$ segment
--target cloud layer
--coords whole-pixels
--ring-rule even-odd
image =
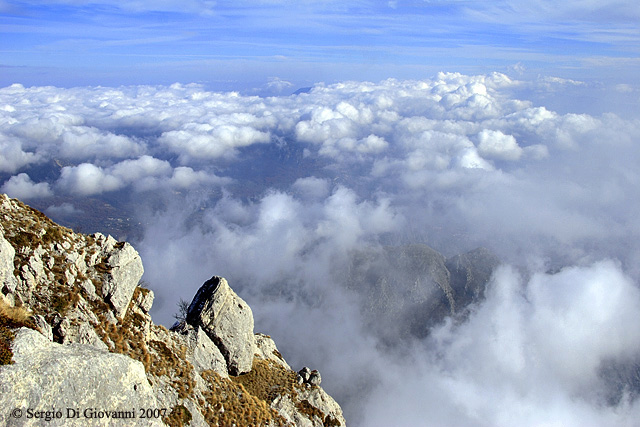
[[[3,192],[48,206],[47,213],[62,218],[81,213],[75,204],[92,197],[132,203],[144,231],[136,245],[145,260],[145,278],[156,291],[155,319],[169,324],[178,298],[190,299],[200,285],[213,274],[224,275],[255,311],[257,329],[273,335],[291,365],[309,364],[321,370],[327,389],[341,400],[352,425],[414,425],[422,423],[468,425],[631,425],[640,413],[632,390],[612,388],[603,372],[610,366],[633,366],[640,358],[640,331],[634,321],[640,311],[640,227],[639,118],[611,114],[589,115],[577,106],[562,112],[527,99],[562,98],[566,90],[594,95],[594,87],[560,79],[520,81],[498,73],[472,76],[443,72],[428,80],[317,84],[307,93],[286,97],[262,97],[210,92],[197,85],[59,88],[11,86],[0,90],[0,168]],[[474,306],[467,321],[437,325],[428,338],[404,341],[396,347],[381,346],[381,335],[367,328],[362,308],[368,296],[346,286],[352,254],[360,249],[422,242],[450,255],[486,245],[506,263],[493,275],[485,302]],[[399,291],[412,292],[412,282]]]

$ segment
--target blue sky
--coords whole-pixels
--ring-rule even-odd
[[[635,83],[640,72],[640,6],[633,0],[572,1],[559,3],[543,0],[466,1],[462,0],[366,1],[278,1],[140,0],[123,2],[114,0],[0,0],[0,87],[12,84],[65,86],[142,84],[201,83],[212,89],[245,89],[253,87],[299,87],[321,81],[328,83],[348,79],[377,81],[387,78],[427,78],[439,71],[453,71],[465,73],[510,72],[578,79],[612,80],[618,83]]]

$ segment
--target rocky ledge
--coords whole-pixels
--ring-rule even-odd
[[[269,336],[254,333],[252,310],[232,289],[224,278],[215,276],[203,284],[190,304],[185,320],[168,329],[154,324],[149,314],[154,298],[153,291],[140,285],[143,267],[140,257],[131,245],[100,234],[83,235],[56,224],[40,212],[4,195],[0,195],[0,425],[113,425],[118,418],[122,425],[221,426],[346,426],[340,406],[320,387],[320,374],[305,367],[298,372],[291,369]]]

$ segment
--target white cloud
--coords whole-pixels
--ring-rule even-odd
[[[61,175],[56,184],[59,188],[67,192],[82,195],[89,195],[118,190],[130,185],[137,191],[157,190],[169,187],[175,189],[198,188],[203,185],[223,185],[232,182],[227,178],[221,178],[204,171],[195,171],[189,167],[180,167],[172,168],[169,162],[146,155],[136,159],[124,160],[109,167],[105,168],[86,163],[76,166],[70,166],[62,168]]]
[[[19,139],[12,137],[7,137],[1,134],[0,135],[0,172],[14,173],[30,163],[34,163],[39,161],[41,157],[34,153],[22,151],[22,145]]]
[[[134,0],[122,3],[122,2],[111,0],[101,0],[97,1],[89,0],[55,0],[51,3],[64,4],[68,4],[76,6],[89,5],[87,4],[97,5],[105,5],[136,13],[152,11],[169,12],[182,12],[197,13],[207,15],[213,13],[217,2],[213,0],[183,0],[185,1],[169,0],[152,1],[146,0]]]
[[[474,311],[467,322],[457,326],[450,322],[436,329],[429,343],[415,349],[409,360],[390,363],[383,377],[383,385],[377,389],[365,411],[362,425],[381,426],[390,424],[415,425],[426,419],[436,424],[449,423],[455,418],[456,425],[531,426],[560,424],[566,426],[599,425],[632,425],[640,412],[638,404],[608,407],[603,403],[604,383],[599,374],[602,364],[618,360],[623,361],[640,350],[640,329],[633,320],[640,309],[640,293],[636,285],[612,261],[602,261],[586,267],[566,269],[555,275],[536,273],[526,285],[513,268],[503,267],[496,272],[488,291],[487,300]],[[412,366],[412,375],[407,376],[405,371],[407,362]]]
[[[26,173],[20,173],[19,175],[13,176],[3,184],[0,190],[5,193],[10,197],[28,200],[38,198],[49,197],[53,195],[53,193],[48,183],[44,182],[38,183],[34,183]]]
[[[59,149],[59,154],[65,158],[74,159],[87,159],[95,157],[127,158],[141,154],[144,150],[140,145],[129,138],[121,135],[116,135],[111,133],[101,132],[94,128],[81,126],[72,128],[61,135],[61,143]]]
[[[135,159],[123,160],[112,167],[113,174],[121,178],[126,181],[133,182],[148,176],[158,176],[165,175],[171,172],[171,167],[168,161],[160,160],[147,155]]]
[[[635,90],[633,86],[628,84],[618,84],[614,87],[617,92],[624,93],[633,93]]]
[[[515,14],[525,13],[532,16],[560,19],[565,18],[583,20],[601,21],[604,19],[608,21],[612,19],[617,20],[628,20],[640,17],[640,7],[634,2],[626,0],[613,0],[597,1],[593,0],[584,2],[579,6],[570,3],[559,6],[549,0],[537,0],[533,2],[525,2],[521,0],[511,0],[507,2]]]
[[[240,126],[226,125],[212,126],[208,124],[187,124],[180,130],[166,132],[157,141],[173,152],[180,155],[183,164],[198,159],[213,159],[225,156],[234,156],[236,148],[247,146],[256,143],[263,143],[268,142],[270,138],[269,134],[247,126]]]
[[[102,168],[89,163],[84,163],[77,166],[62,168],[61,175],[56,185],[64,191],[84,196],[117,190],[121,188],[126,184],[119,179],[109,174]]]
[[[52,205],[48,207],[45,211],[45,213],[55,219],[60,217],[65,218],[76,216],[84,214],[84,212],[76,207],[70,203],[65,202],[59,205]]]
[[[499,131],[487,130],[485,129],[478,134],[478,152],[482,157],[510,161],[514,161],[519,160],[523,153],[522,149],[518,144],[512,135],[506,135]]]
[[[174,188],[186,190],[196,188],[204,184],[215,185],[220,185],[229,184],[232,180],[228,178],[221,178],[211,174],[209,174],[204,171],[195,171],[188,167],[176,167],[173,171],[172,177],[168,180],[169,185]]]
[[[281,79],[277,77],[272,77],[268,79],[268,81],[267,86],[266,84],[267,89],[272,90],[276,92],[281,92],[286,89],[290,89],[294,84],[286,80]]]
[[[322,179],[314,177],[298,178],[292,185],[292,188],[300,194],[305,200],[306,198],[313,199],[322,199],[328,197],[330,184],[327,179]]]
[[[530,158],[536,160],[540,160],[545,158],[549,156],[549,150],[545,145],[541,144],[536,144],[525,147],[522,152]]]
[[[322,370],[328,390],[340,397],[353,425],[421,424],[427,416],[434,424],[481,425],[547,424],[578,425],[632,425],[639,410],[634,400],[606,406],[598,396],[610,392],[598,370],[603,361],[639,358],[638,332],[632,321],[639,308],[637,290],[640,276],[640,198],[636,197],[640,183],[640,121],[611,114],[592,115],[579,108],[558,111],[542,101],[559,96],[558,87],[595,96],[592,86],[552,78],[527,84],[497,73],[477,76],[444,73],[421,81],[346,82],[330,85],[319,84],[302,96],[262,97],[210,92],[197,85],[65,89],[11,87],[0,90],[0,166],[13,175],[4,185],[22,183],[26,189],[81,197],[122,189],[121,197],[135,197],[138,214],[149,210],[142,241],[136,245],[145,260],[146,276],[158,294],[154,315],[157,321],[169,322],[178,298],[190,298],[201,283],[213,274],[223,274],[253,307],[258,330],[272,334],[290,363],[314,363]],[[360,293],[344,290],[351,252],[367,246],[424,242],[450,255],[485,244],[513,266],[495,274],[486,302],[476,305],[467,322],[439,326],[430,340],[418,339],[402,348],[385,349],[360,317]],[[21,171],[51,177],[57,173],[53,159],[64,165],[58,178],[35,184]],[[416,283],[400,283],[398,293],[415,291]],[[544,272],[565,266],[558,275]],[[535,89],[535,103],[525,95]],[[164,210],[153,210],[160,199]]]

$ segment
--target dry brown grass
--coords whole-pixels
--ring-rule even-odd
[[[181,399],[190,398],[194,399],[194,391],[196,386],[193,366],[186,359],[188,349],[184,346],[174,348],[161,341],[153,340],[147,343],[143,332],[146,319],[141,315],[133,311],[133,304],[140,292],[149,292],[138,288],[134,292],[133,298],[123,320],[119,320],[116,324],[109,323],[104,314],[109,308],[104,301],[95,301],[91,302],[100,322],[96,327],[96,331],[101,338],[109,347],[110,351],[126,355],[143,363],[146,373],[152,377],[166,377]]]
[[[203,414],[207,422],[211,425],[229,426],[234,424],[238,426],[285,426],[287,421],[271,408],[268,402],[252,394],[240,383],[221,378],[215,371],[204,371],[201,375],[210,389],[204,393],[206,401],[199,402],[201,407],[205,409]]]
[[[7,304],[2,297],[0,299],[0,365],[4,365],[11,364],[13,355],[11,348],[11,344],[15,336],[13,329],[24,327],[35,329],[35,325],[31,318],[31,313],[22,307],[12,307]]]
[[[236,377],[232,377],[233,381],[242,385],[248,392],[270,404],[278,395],[293,395],[297,386],[296,377],[296,373],[281,366],[270,360],[266,360],[254,359],[252,370],[249,372]]]
[[[298,384],[296,373],[270,360],[266,360],[254,359],[252,370],[248,373],[235,377],[231,377],[233,381],[242,385],[247,392],[270,405],[278,395],[288,395],[294,403],[299,412],[305,415],[310,419],[317,417],[322,420],[324,427],[339,426],[339,421],[324,413],[315,407],[308,400],[299,400],[298,392],[303,390],[305,386]]]
[[[173,407],[169,415],[163,418],[163,422],[171,427],[180,427],[188,425],[192,421],[192,416],[189,410],[183,405],[178,405]]]
[[[58,225],[41,212],[28,206],[16,199],[12,199],[18,206],[22,213],[19,218],[13,211],[11,220],[3,220],[2,224],[5,230],[5,238],[16,248],[26,247],[34,249],[39,245],[49,245],[57,242],[61,243],[66,240],[70,242],[73,231],[69,228]]]
[[[0,316],[8,319],[13,322],[18,323],[26,323],[32,316],[31,312],[23,307],[13,307],[7,304],[3,298],[0,298]]]

